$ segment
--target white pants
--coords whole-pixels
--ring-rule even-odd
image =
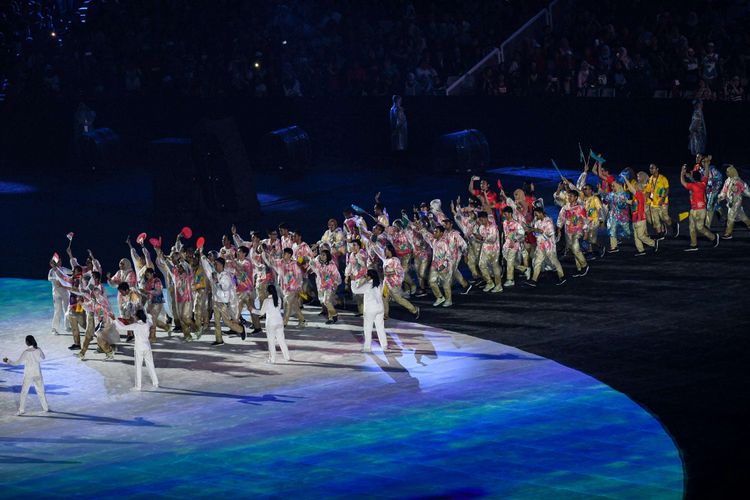
[[[60,333],[66,331],[65,315],[68,305],[68,299],[65,295],[53,293],[53,300],[54,312],[51,329]]]
[[[142,386],[142,366],[144,361],[145,361],[153,387],[158,387],[159,384],[156,373],[151,350],[145,350],[135,349],[135,366],[136,370],[135,383],[135,389],[140,390]]]
[[[24,377],[21,390],[19,412],[24,412],[27,395],[32,384],[34,385],[44,411],[48,411],[49,407],[46,399],[44,387],[44,382],[41,377],[33,378],[28,378]]]
[[[364,351],[371,351],[372,333],[372,328],[375,327],[380,345],[384,351],[387,347],[387,340],[384,325],[384,310],[374,312],[364,311],[364,322],[363,326],[364,334]]]
[[[269,358],[271,363],[275,363],[276,357],[276,343],[278,345],[286,362],[290,360],[289,350],[285,341],[284,330],[283,325],[271,325],[270,327],[266,326],[266,331],[269,353]]]

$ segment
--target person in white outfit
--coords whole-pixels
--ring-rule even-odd
[[[52,293],[54,309],[51,332],[56,335],[65,330],[65,313],[68,309],[69,297],[69,291],[65,288],[65,284],[59,276],[69,270],[62,268],[55,259],[50,259],[50,270],[48,274],[48,280],[52,287]]]
[[[24,365],[24,378],[23,378],[18,415],[23,415],[25,412],[25,405],[28,392],[32,383],[35,387],[44,412],[49,412],[49,407],[45,396],[44,383],[41,372],[40,365],[41,361],[45,359],[44,353],[37,345],[35,338],[30,335],[26,337],[25,341],[28,348],[23,352],[18,360],[14,361],[10,361],[7,357],[3,358],[3,362],[12,365]]]
[[[290,354],[285,340],[283,318],[281,311],[281,303],[275,285],[268,285],[267,292],[269,296],[264,299],[260,309],[252,311],[259,316],[265,315],[266,319],[265,324],[269,353],[268,361],[273,364],[276,360],[276,344],[278,344],[283,356],[286,361],[290,361]]]
[[[152,325],[152,320],[142,309],[138,309],[134,315],[135,322],[127,325],[119,319],[113,322],[117,329],[122,333],[132,332],[135,338],[134,347],[135,366],[136,372],[134,390],[142,390],[142,366],[145,361],[154,388],[158,388],[159,384],[155,369],[149,338]]]
[[[369,269],[365,277],[351,283],[353,294],[360,294],[364,296],[363,305],[363,311],[364,321],[363,325],[364,335],[364,344],[362,352],[371,353],[372,331],[373,325],[377,333],[379,343],[384,352],[388,350],[387,341],[384,324],[383,285],[376,270]]]

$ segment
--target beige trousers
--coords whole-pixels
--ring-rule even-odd
[[[502,273],[499,261],[499,251],[492,251],[482,250],[479,257],[478,268],[487,285],[488,284],[494,283],[496,287],[501,285]]]
[[[548,259],[554,267],[559,278],[564,278],[564,273],[562,267],[557,257],[556,250],[553,248],[545,252],[537,246],[533,260],[533,274],[532,279],[535,283],[537,281],[542,270],[545,259]]]
[[[581,250],[580,245],[581,234],[571,235],[566,232],[566,240],[568,247],[573,255],[575,260],[576,267],[579,271],[583,269],[588,265],[586,260]],[[613,248],[616,248],[616,238],[615,240],[615,244]]]
[[[647,227],[647,220],[636,222],[633,223],[634,235],[634,240],[636,248],[638,252],[644,252],[644,244],[651,247],[655,247],[655,243],[653,239],[648,236]]]
[[[223,340],[221,328],[221,322],[223,321],[225,325],[229,327],[232,332],[241,333],[243,329],[241,324],[237,322],[231,313],[231,309],[229,303],[221,303],[215,300],[213,304],[214,318],[214,323],[216,342],[222,342]]]
[[[453,274],[451,269],[447,269],[440,271],[432,267],[430,271],[429,281],[430,287],[435,297],[438,298],[445,297],[446,301],[452,301],[452,292],[451,288],[452,284],[452,276]],[[444,293],[441,293],[439,285],[442,284],[442,286]]]
[[[697,247],[697,237],[699,233],[708,239],[713,241],[715,238],[714,234],[705,226],[706,218],[706,209],[695,210],[691,209],[689,213],[689,222],[690,244],[691,247]]]

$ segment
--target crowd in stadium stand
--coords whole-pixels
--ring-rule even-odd
[[[443,95],[450,78],[460,76],[548,3],[541,1],[372,0],[368,1],[322,0],[299,2],[222,0],[190,2],[175,0],[92,0],[86,3],[86,23],[81,21],[76,0],[13,0],[0,14],[0,79],[11,94],[104,95],[168,93],[193,96],[240,94],[251,96],[296,96]],[[747,3],[737,0],[671,1],[560,0],[565,4],[553,26],[539,36],[524,38],[521,48],[505,54],[505,63],[481,71],[474,80],[476,95],[652,96],[744,101],[750,55],[750,20]]]

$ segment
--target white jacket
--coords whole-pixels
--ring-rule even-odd
[[[281,312],[281,298],[278,299],[279,305],[274,307],[273,298],[268,296],[263,302],[261,308],[258,312],[259,315],[266,315],[266,328],[283,325],[283,318]]]
[[[38,348],[29,347],[23,352],[18,360],[14,361],[8,360],[8,364],[13,365],[24,365],[24,380],[30,380],[40,379],[42,378],[40,366],[41,361],[45,359],[45,356],[42,350]]]
[[[148,315],[146,324],[139,321],[126,325],[118,320],[114,321],[114,324],[119,332],[123,333],[127,333],[128,331],[132,331],[135,337],[134,347],[139,351],[143,352],[151,350],[151,345],[149,339],[150,329],[152,325],[151,315]]]
[[[354,294],[364,294],[364,314],[384,312],[383,299],[383,285],[382,281],[377,288],[372,286],[372,281],[362,278],[361,279],[351,283],[351,289]]]

